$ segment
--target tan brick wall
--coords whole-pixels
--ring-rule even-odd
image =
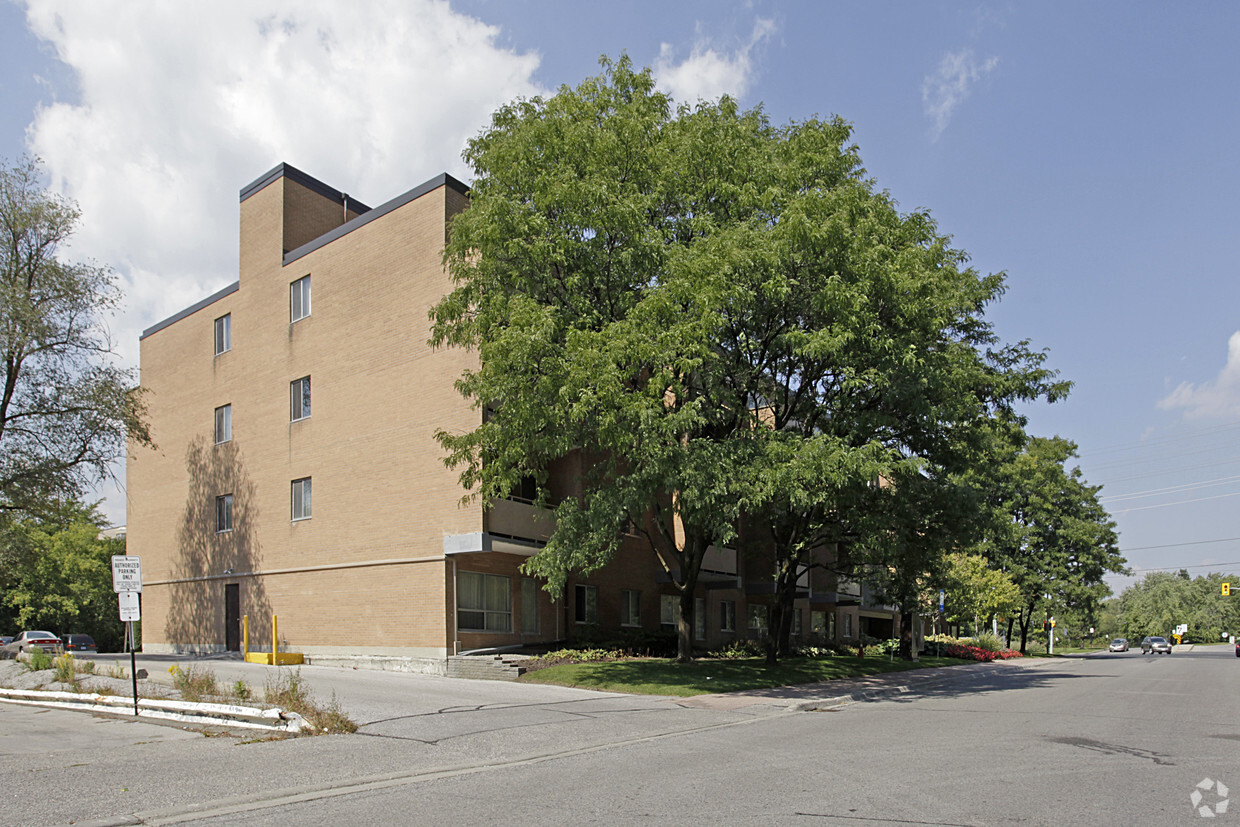
[[[146,587],[143,631],[146,644],[223,644],[223,584],[241,582],[242,611],[257,619],[275,612],[290,648],[353,646],[352,640],[385,650],[444,652],[448,646],[447,563],[442,560],[444,535],[482,531],[481,508],[461,506],[456,472],[444,468],[435,429],[468,430],[478,419],[451,384],[474,359],[460,350],[430,349],[427,310],[450,286],[440,264],[447,214],[466,203],[454,190],[437,189],[284,266],[284,237],[294,242],[343,217],[341,206],[281,177],[243,201],[239,290],[142,340],[141,369],[158,450],[134,449],[129,465],[128,548],[142,558]],[[292,522],[289,483],[303,476],[313,479],[313,518]],[[295,324],[289,322],[289,284],[310,274],[313,313]],[[290,382],[308,374],[312,380],[312,417],[290,423]],[[232,351],[213,357],[213,322],[226,312],[232,315]],[[234,496],[234,531],[215,533],[215,496],[227,493]],[[232,404],[233,441],[213,445],[214,409]],[[294,228],[283,227],[286,206],[300,215]],[[375,561],[426,560],[433,561],[370,566]],[[292,570],[258,577],[236,575]]]

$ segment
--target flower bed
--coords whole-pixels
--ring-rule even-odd
[[[989,662],[997,659],[1001,660],[1022,657],[1018,651],[1008,649],[997,651],[993,651],[974,645],[955,643],[947,646],[944,651],[945,656],[973,660],[981,662]]]

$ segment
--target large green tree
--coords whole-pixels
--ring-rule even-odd
[[[104,519],[92,508],[71,502],[44,509],[39,519],[24,515],[4,519],[0,529],[0,618],[8,629],[44,629],[57,634],[84,633],[92,635],[102,650],[118,651],[124,638],[116,596],[112,589],[111,556],[125,554],[125,540],[101,536]]]
[[[1015,626],[1019,626],[1021,651],[1025,651],[1031,626],[1062,609],[1072,610],[1091,618],[1109,592],[1102,579],[1107,572],[1125,572],[1125,561],[1119,551],[1115,525],[1097,498],[1101,487],[1087,484],[1078,467],[1068,465],[1076,455],[1076,445],[1065,438],[1032,438],[1019,448],[1010,442],[996,449],[996,463],[975,468],[966,476],[979,490],[989,524],[975,549],[1015,582],[1021,593],[1020,607],[1008,622],[1009,641]]]
[[[109,472],[109,465],[123,453],[127,436],[150,444],[133,372],[116,367],[104,321],[121,297],[109,269],[60,257],[80,218],[74,203],[42,188],[40,163],[28,156],[11,166],[0,163],[0,479],[0,510],[29,510],[53,500],[72,499]]]
[[[1120,633],[1134,641],[1148,635],[1170,636],[1179,624],[1188,624],[1186,639],[1198,642],[1217,642],[1225,635],[1240,634],[1240,595],[1223,596],[1221,586],[1223,582],[1240,583],[1240,578],[1218,573],[1191,578],[1184,569],[1176,573],[1166,572],[1151,572],[1125,590],[1118,598],[1117,605]]]
[[[695,580],[708,547],[743,539],[777,549],[777,628],[784,631],[796,579],[816,549],[858,536],[866,509],[880,496],[877,479],[904,481],[901,502],[924,490],[927,465],[960,453],[964,430],[1010,402],[1058,391],[1026,345],[1000,347],[980,314],[1002,292],[1002,277],[975,274],[925,213],[904,214],[866,178],[847,123],[835,118],[773,126],[760,109],[742,112],[730,98],[674,111],[651,77],[623,59],[577,87],[504,107],[465,153],[475,172],[470,209],[454,220],[445,258],[458,287],[434,310],[435,342],[475,348],[481,365],[459,381],[462,392],[489,410],[477,431],[439,436],[469,489],[482,498],[504,497],[529,475],[545,483],[547,467],[575,451],[584,455],[583,492],[556,505],[557,528],[548,545],[525,565],[557,591],[571,571],[590,571],[612,559],[625,526],[636,525],[681,593],[680,657],[689,657]],[[865,564],[890,565],[891,555],[874,552]],[[915,558],[919,544],[903,545]]]

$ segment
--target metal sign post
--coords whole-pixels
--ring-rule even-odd
[[[140,593],[142,589],[141,565],[139,557],[118,555],[111,558],[114,590],[118,595],[120,619],[127,624],[126,638],[131,656],[131,673],[135,716],[139,715],[137,683],[136,656],[136,637],[133,622],[140,620]]]

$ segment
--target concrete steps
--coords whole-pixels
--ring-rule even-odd
[[[522,662],[529,656],[519,655],[466,655],[462,656],[449,656],[447,663],[447,677],[487,680],[515,680],[527,671]]]

